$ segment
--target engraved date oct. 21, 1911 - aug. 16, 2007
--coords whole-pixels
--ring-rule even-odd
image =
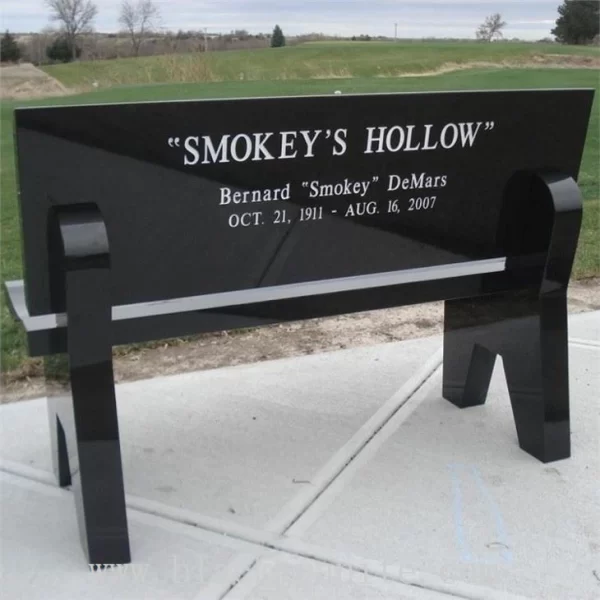
[[[231,228],[289,224],[296,222],[313,222],[322,220],[327,214],[345,218],[374,216],[381,214],[398,215],[404,212],[425,211],[434,210],[438,199],[438,190],[443,189],[448,183],[448,175],[421,172],[406,175],[390,174],[383,179],[390,197],[384,200],[375,200],[369,199],[370,194],[380,182],[380,176],[374,176],[368,180],[353,180],[348,178],[335,182],[326,182],[319,180],[303,181],[301,185],[304,198],[308,191],[308,199],[325,200],[340,198],[351,199],[345,206],[328,206],[327,202],[305,206],[293,207],[292,211],[287,205],[272,205],[273,202],[288,201],[292,198],[292,187],[290,183],[278,188],[269,188],[239,191],[225,186],[220,188],[219,206],[228,207],[235,210],[227,215],[227,224]]]

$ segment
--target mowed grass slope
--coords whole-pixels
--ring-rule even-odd
[[[574,275],[579,278],[600,275],[600,199],[598,164],[600,164],[600,126],[598,98],[600,91],[598,72],[594,70],[550,69],[533,70],[482,69],[455,72],[433,77],[397,78],[362,78],[333,80],[272,81],[158,85],[104,89],[82,95],[23,103],[18,105],[48,105],[161,100],[316,94],[331,94],[335,89],[347,93],[404,92],[427,90],[506,89],[532,88],[593,87],[597,91],[579,181],[585,198],[584,221]],[[1,137],[0,141],[1,155],[1,265],[3,281],[21,277],[21,248],[15,179],[12,120],[13,103],[4,103],[0,115]],[[12,371],[11,377],[17,378],[41,373],[40,362],[27,359],[24,336],[20,327],[9,314],[4,298],[1,314],[2,353],[1,357],[2,371]]]
[[[48,66],[43,69],[66,86],[78,89],[90,88],[94,82],[100,87],[155,83],[217,81],[262,81],[321,78],[342,78],[391,77],[434,72],[446,69],[455,69],[471,65],[479,66],[494,65],[515,67],[521,65],[544,65],[597,66],[600,58],[600,49],[592,47],[564,46],[557,44],[450,42],[439,41],[392,42],[356,42],[307,43],[298,46],[270,49],[157,56]]]

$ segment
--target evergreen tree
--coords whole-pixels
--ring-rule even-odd
[[[271,47],[281,47],[285,46],[285,37],[279,25],[276,25],[273,31],[271,39]]]
[[[51,20],[60,23],[61,35],[65,38],[66,42],[72,53],[72,60],[75,60],[79,55],[77,52],[77,42],[81,35],[92,31],[92,27],[93,21],[97,14],[97,6],[90,0],[45,0],[45,3],[51,11]]]
[[[600,0],[565,0],[562,5],[557,8],[560,16],[556,21],[556,26],[551,32],[556,38],[558,42],[569,44],[583,44],[591,42],[599,33],[600,23]]]
[[[3,62],[17,62],[21,57],[21,51],[13,35],[7,30],[0,41],[0,60]]]
[[[81,49],[78,47],[72,48],[67,38],[63,36],[60,36],[55,39],[51,45],[47,48],[46,53],[49,59],[53,61],[66,63],[79,57],[81,53]]]

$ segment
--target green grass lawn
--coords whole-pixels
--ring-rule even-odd
[[[68,87],[80,89],[89,88],[94,81],[101,87],[129,84],[138,85],[169,82],[262,81],[321,78],[351,78],[391,77],[410,73],[419,73],[435,71],[446,65],[465,65],[471,63],[489,63],[514,66],[538,61],[557,62],[567,59],[600,58],[600,48],[581,46],[565,46],[557,44],[452,42],[437,41],[417,42],[392,43],[356,42],[311,43],[275,49],[170,55],[45,66],[45,71]]]
[[[360,78],[327,80],[321,79],[282,81],[235,81],[218,83],[180,84],[120,87],[74,96],[23,103],[18,105],[50,105],[152,100],[318,94],[331,94],[335,89],[347,93],[361,93],[436,90],[497,89],[579,87],[592,87],[596,89],[596,98],[587,140],[579,182],[585,199],[584,222],[575,268],[575,276],[579,278],[600,275],[600,195],[598,166],[600,162],[600,124],[598,106],[600,87],[598,71],[587,69],[490,69],[459,71],[433,77],[395,78]],[[13,150],[12,112],[15,103],[4,102],[0,111],[1,227],[1,269],[2,281],[21,277],[21,250]],[[4,296],[1,311],[1,361],[2,371],[26,376],[40,372],[39,361],[27,360],[24,336],[20,327],[9,314]],[[555,52],[563,47],[552,46]],[[320,52],[324,45],[318,45]]]

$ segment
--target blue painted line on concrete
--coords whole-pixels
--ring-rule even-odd
[[[458,473],[460,465],[454,464],[448,465],[450,471],[454,496],[453,503],[453,513],[455,529],[455,534],[458,547],[460,551],[461,559],[465,562],[472,562],[472,556],[468,548],[464,528],[464,520],[462,494],[460,486],[460,479]]]
[[[505,525],[501,512],[491,493],[485,484],[478,468],[474,465],[467,465],[459,463],[447,464],[451,477],[453,492],[453,514],[456,543],[460,553],[461,561],[469,563],[492,565],[501,563],[508,564],[512,562],[513,558]],[[461,476],[472,478],[476,485],[478,493],[485,503],[493,519],[495,528],[495,542],[501,549],[500,553],[494,557],[473,555],[469,546],[465,530],[465,508],[461,486]]]
[[[507,534],[501,512],[491,493],[485,484],[478,469],[475,465],[471,465],[471,471],[480,493],[485,499],[487,504],[494,519],[496,528],[497,539],[502,548],[500,555],[505,563],[511,563],[513,558],[510,548]]]

